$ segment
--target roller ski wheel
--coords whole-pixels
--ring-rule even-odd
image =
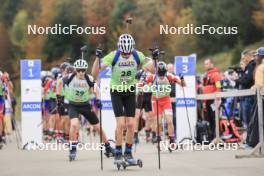
[[[140,159],[138,159],[137,162],[138,165],[141,169],[143,166],[143,161]]]
[[[114,157],[115,155],[116,154],[112,153],[105,152],[104,155],[108,158]]]
[[[141,168],[143,167],[143,163],[141,159],[137,159],[133,158],[134,157],[130,154],[125,154],[124,157],[124,161],[125,161],[123,165],[123,168],[126,169],[126,167],[133,166],[139,166]]]

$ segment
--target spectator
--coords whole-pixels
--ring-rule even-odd
[[[204,62],[205,67],[207,70],[207,71],[204,76],[202,85],[200,87],[202,88],[202,92],[205,94],[219,92],[221,91],[221,84],[220,79],[221,81],[221,75],[217,68],[214,65],[211,59],[206,59]],[[215,136],[215,115],[214,100],[206,100],[203,106],[205,110],[205,120],[209,121],[212,136],[211,137],[212,140]]]
[[[231,77],[231,79],[235,81],[236,87],[238,87],[240,89],[250,89],[254,84],[253,74],[256,66],[256,61],[255,63],[253,52],[248,50],[245,51],[241,53],[241,62],[246,64],[244,71],[241,73],[240,77],[236,76]],[[243,120],[244,126],[245,127],[247,127],[249,123],[250,119],[249,120],[250,115],[250,111],[252,107],[254,100],[254,96],[246,96],[242,98],[241,115]]]
[[[255,73],[255,82],[253,88],[264,88],[264,47],[262,47],[257,50],[257,57],[256,59],[257,65]]]
[[[257,102],[255,102],[251,109],[252,109],[251,114],[249,126],[247,132],[248,132],[246,142],[246,144],[242,147],[246,148],[250,147],[254,147],[258,144],[259,140],[259,135],[258,116],[258,106]],[[257,64],[254,76],[255,78],[255,82],[252,88],[264,88],[264,47],[262,47],[258,49],[256,54],[257,56],[256,60]]]

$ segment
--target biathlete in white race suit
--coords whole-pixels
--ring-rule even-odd
[[[82,114],[87,121],[94,127],[96,131],[100,134],[100,128],[99,121],[89,102],[91,97],[91,93],[94,91],[94,82],[93,77],[85,73],[88,68],[88,64],[84,59],[80,59],[74,62],[74,67],[77,72],[68,76],[68,79],[64,79],[65,91],[66,99],[69,101],[68,114],[70,118],[70,152],[69,157],[70,161],[75,160],[77,149],[78,140],[80,125],[79,118]],[[114,153],[114,152],[109,143],[104,131],[102,129],[102,140],[104,144],[106,152],[110,155],[109,153]],[[99,99],[97,99],[98,106],[101,106],[101,103]]]
[[[186,85],[182,76],[181,80],[177,79],[175,75],[168,73],[167,72],[167,67],[165,62],[159,61],[157,64],[157,78],[156,76],[152,74],[147,76],[146,81],[147,84],[151,84],[154,86],[156,86],[156,80],[157,82],[157,90],[159,91],[156,91],[156,87],[154,89],[152,86],[152,91],[153,97],[152,95],[152,100],[154,112],[157,118],[157,99],[158,101],[158,112],[159,118],[161,118],[163,114],[164,114],[168,129],[168,135],[170,143],[173,144],[175,143],[174,130],[172,113],[172,109],[170,96],[171,88],[171,83],[176,83],[182,86],[186,86]],[[160,138],[160,134],[157,134],[157,141],[158,143],[161,139]],[[156,127],[152,129],[157,129],[157,127]],[[158,123],[153,123],[156,124]]]
[[[122,34],[119,38],[117,45],[118,50],[113,51],[108,54],[102,59],[101,70],[99,70],[99,58],[102,54],[102,52],[99,48],[95,51],[97,56],[93,66],[92,73],[94,77],[98,77],[99,71],[106,69],[108,66],[112,67],[112,76],[110,82],[110,90],[111,98],[113,109],[116,119],[116,140],[115,159],[114,164],[118,164],[122,163],[126,161],[132,165],[136,163],[139,160],[134,159],[132,155],[132,149],[133,139],[135,128],[135,111],[136,107],[135,94],[135,87],[136,81],[135,76],[139,66],[141,65],[145,68],[148,68],[154,70],[154,65],[152,61],[145,58],[143,53],[135,49],[135,42],[133,38],[130,34]],[[126,136],[126,143],[125,145],[124,156],[122,148],[123,134],[124,129],[128,130],[127,131]]]

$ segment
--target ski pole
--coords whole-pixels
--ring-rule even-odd
[[[154,61],[155,71],[155,76],[154,80],[155,78],[156,92],[156,103],[157,119],[157,132],[158,136],[157,134],[158,140],[158,165],[159,169],[161,169],[161,165],[160,152],[160,136],[159,119],[159,115],[158,102],[159,104],[158,97],[158,82],[157,78],[158,78],[157,60],[160,54],[160,52],[158,48],[158,47],[153,48],[155,49],[150,49],[151,53],[152,51],[152,56]]]
[[[133,24],[132,23],[133,18],[132,17],[128,17],[126,20],[126,30],[128,34],[129,32],[129,24]]]
[[[84,46],[80,48],[82,56],[82,61],[84,58],[84,52],[88,51],[87,50],[87,45],[84,45]]]
[[[100,131],[100,145],[102,145],[102,105],[100,105],[99,108],[99,115]],[[102,49],[100,47],[100,43],[99,46],[98,45],[97,50],[100,50],[100,54],[97,54],[97,55],[99,58],[99,70],[101,69],[101,65]],[[101,170],[103,170],[103,154],[102,147],[100,151],[101,166]],[[98,82],[99,92],[100,90],[101,86],[100,83],[101,85],[100,77]],[[101,101],[101,93],[100,91],[99,93],[99,98]]]
[[[181,78],[181,83],[183,94],[185,106],[187,118],[189,129],[190,134],[192,141],[194,140],[193,137],[191,129],[190,121],[189,116],[188,110],[187,106],[185,93],[183,84],[184,78],[182,74],[179,74],[180,80]]]

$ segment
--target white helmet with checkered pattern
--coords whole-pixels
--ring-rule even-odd
[[[117,46],[118,46],[119,51],[123,52],[124,53],[131,53],[135,48],[135,42],[133,38],[130,34],[122,34],[119,38]]]
[[[74,68],[77,69],[88,69],[88,64],[85,60],[81,59],[79,59],[75,61],[74,64]]]

